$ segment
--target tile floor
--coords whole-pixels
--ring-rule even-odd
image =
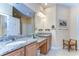
[[[66,49],[52,49],[45,55],[40,54],[40,56],[78,56],[79,54],[79,50],[75,51],[77,50],[73,50],[69,51]]]

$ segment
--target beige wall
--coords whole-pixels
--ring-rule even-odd
[[[52,29],[52,25],[55,25],[56,28],[56,5],[53,5],[53,6],[46,9],[46,13],[47,21],[46,19],[47,23],[47,27],[45,28]]]
[[[48,8],[43,12],[45,12],[45,16],[47,17],[43,18],[40,17],[36,15],[38,14],[35,15],[35,27],[37,32],[39,28],[40,29],[45,29],[43,30],[48,29],[53,29],[51,27],[52,25],[56,25],[56,5],[51,5],[53,6]]]
[[[30,32],[27,30],[33,30],[26,27],[30,24],[32,25],[32,18],[30,18],[23,16],[22,18],[21,16],[22,26],[22,34],[25,35],[26,35]]]
[[[70,17],[71,19],[70,19],[70,38],[74,39],[78,41],[78,45],[79,45],[79,36],[78,36],[79,34],[78,33],[79,33],[79,29],[78,29],[79,28],[78,26],[79,26],[79,24],[78,25],[79,21],[77,20],[77,16],[79,18],[79,7],[78,6],[77,7],[76,6],[71,8],[71,13],[70,13]],[[78,46],[78,49],[79,49],[79,46]],[[77,27],[78,27],[78,28]]]
[[[70,15],[70,7],[69,7],[62,5],[57,4],[56,11],[57,9],[56,14],[56,19],[57,29],[60,29],[59,24],[59,20],[64,20],[68,23],[67,24],[69,28]],[[61,28],[63,29],[62,26]],[[68,29],[68,28],[67,27],[67,29]]]
[[[70,37],[74,39],[77,39],[77,28],[76,30],[77,26],[76,28],[77,24],[76,22],[77,20],[77,16],[79,16],[79,7],[72,7],[71,9],[71,13],[70,17],[71,15],[70,19],[71,17],[70,22]]]
[[[63,41],[62,43],[63,39],[69,39],[69,27],[65,29],[61,28],[63,29],[59,30],[60,28],[58,24],[59,23],[59,19],[60,19],[64,20],[68,22],[68,27],[69,25],[70,21],[69,23],[70,19],[70,8],[62,5],[53,4],[55,5],[53,5],[45,10],[46,18],[45,24],[44,22],[41,22],[44,20],[37,16],[36,17],[35,21],[36,20],[35,24],[38,30],[40,28],[48,29],[46,28],[51,29],[52,37],[52,47],[54,47],[59,46],[57,47],[62,48],[63,43],[62,45]],[[56,29],[54,29],[52,30],[51,26],[54,25],[55,25]],[[59,44],[59,42],[60,42],[60,43]]]
[[[70,18],[70,8],[66,6],[57,4],[56,11],[56,27],[57,25],[56,29],[57,27],[56,32],[56,41],[58,42],[55,42],[59,44],[57,45],[61,48],[63,47],[63,39],[67,40],[67,38],[68,40],[70,35],[69,34],[69,30]],[[59,20],[65,20],[66,21],[68,26],[66,27],[68,28],[62,27],[60,27],[59,24]],[[61,43],[59,43],[59,42],[60,42]]]

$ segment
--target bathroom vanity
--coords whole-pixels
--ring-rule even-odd
[[[32,43],[23,47],[20,48],[10,52],[4,55],[5,56],[34,56],[36,53],[36,42]]]
[[[51,34],[50,36],[42,37],[41,37],[36,40],[34,40],[30,42],[31,41],[23,43],[21,45],[23,44],[23,46],[15,47],[17,48],[11,51],[8,51],[8,52],[1,54],[4,56],[36,56],[37,52],[37,49],[39,49],[41,54],[47,54],[51,47]],[[27,45],[27,43],[28,43],[28,44]]]

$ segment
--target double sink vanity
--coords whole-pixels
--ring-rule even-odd
[[[52,39],[50,34],[46,34],[48,35],[43,35],[36,38],[28,38],[26,37],[22,38],[12,41],[7,42],[3,42],[3,45],[1,42],[0,49],[0,55],[3,56],[37,56],[37,50],[40,50],[40,53],[43,54],[47,54],[51,47],[51,39]]]

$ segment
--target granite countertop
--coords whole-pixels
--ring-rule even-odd
[[[47,39],[42,37],[42,38],[39,37],[37,41],[37,43],[41,42],[45,40]]]
[[[1,44],[0,47],[0,55],[3,55],[15,50],[25,46],[29,44],[37,41],[36,39],[32,39],[28,38],[30,39],[26,38],[20,38],[22,39],[18,39],[18,40],[7,43],[8,42],[1,42],[2,46]],[[10,43],[15,43],[16,42],[22,42],[24,43],[19,43],[11,45],[13,44]],[[2,43],[3,43],[4,44],[2,44]]]
[[[14,41],[6,42],[0,42],[1,46],[0,44],[0,55],[4,55],[10,52],[20,48],[25,46],[34,42],[38,42],[37,43],[42,41],[46,39],[44,38],[40,38],[40,37],[33,39],[34,38],[29,38],[25,37],[27,38],[21,38]],[[10,44],[14,43],[16,42],[20,42],[12,45]]]
[[[37,35],[41,37],[46,37],[52,35],[49,33],[43,33],[45,34],[41,33]]]

